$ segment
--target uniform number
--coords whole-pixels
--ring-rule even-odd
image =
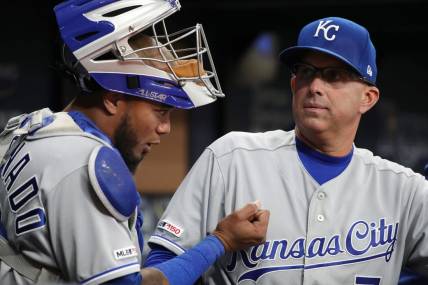
[[[356,276],[355,283],[355,285],[379,285],[381,280],[381,278],[377,277],[370,277],[360,276]]]

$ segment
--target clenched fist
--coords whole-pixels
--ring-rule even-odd
[[[226,251],[237,251],[245,248],[263,243],[265,242],[270,212],[267,210],[259,210],[259,203],[249,203],[239,210],[227,216],[219,222],[213,233],[216,236],[220,239],[224,246]]]

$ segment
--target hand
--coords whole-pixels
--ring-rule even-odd
[[[245,248],[263,243],[266,239],[267,230],[270,212],[267,210],[259,210],[259,203],[255,202],[256,203],[250,203],[239,210],[227,216],[219,222],[213,233],[216,236],[220,239],[224,246],[226,251],[237,251]]]
[[[161,271],[155,268],[144,268],[141,270],[142,280],[141,285],[169,285],[169,281]]]

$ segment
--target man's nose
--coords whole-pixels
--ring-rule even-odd
[[[322,87],[325,86],[326,82],[321,78],[319,74],[317,74],[310,80],[309,85],[309,87],[311,94],[321,94],[322,92]]]
[[[157,131],[160,135],[169,134],[171,129],[170,117],[169,115],[162,121],[161,121],[157,128]]]

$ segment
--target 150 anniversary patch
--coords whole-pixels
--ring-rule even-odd
[[[182,235],[183,231],[184,230],[180,227],[169,222],[165,220],[163,220],[159,222],[157,227],[164,230],[173,235],[177,237],[179,237]]]

